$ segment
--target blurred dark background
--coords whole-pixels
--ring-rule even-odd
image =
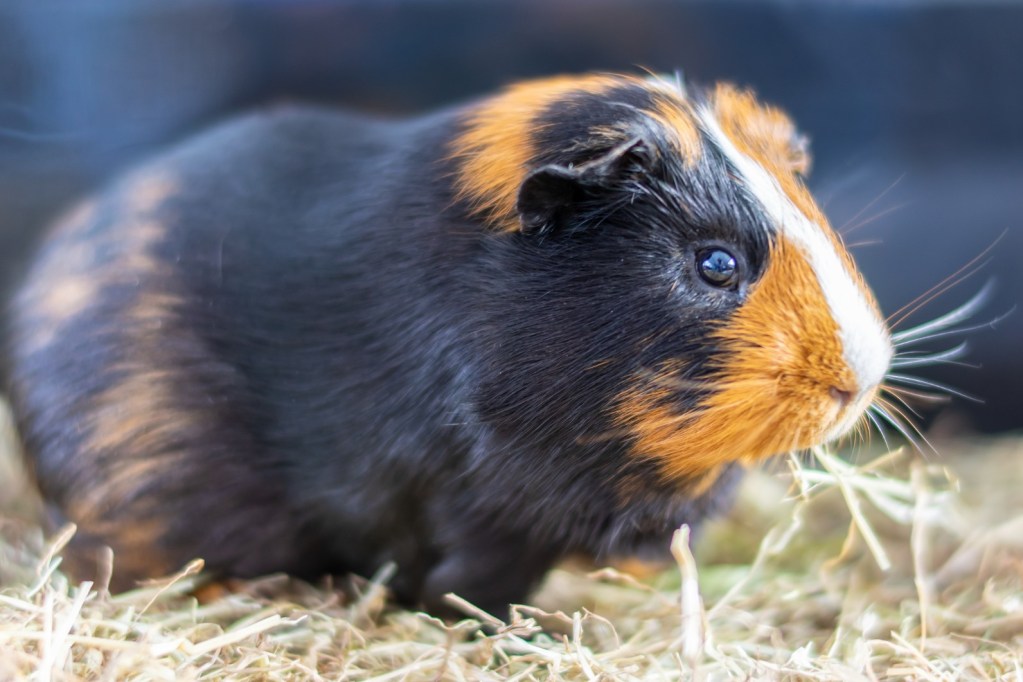
[[[754,87],[764,99],[786,108],[812,140],[816,166],[810,182],[836,227],[842,228],[886,313],[893,313],[991,247],[970,278],[909,319],[910,325],[949,310],[993,279],[995,294],[977,319],[990,321],[1023,298],[1023,3],[975,0],[774,1],[704,0],[528,0],[480,2],[469,0],[254,1],[6,0],[0,6],[0,287],[8,293],[48,220],[121,169],[179,137],[239,110],[280,100],[309,100],[396,114],[414,113],[479,95],[517,78],[589,70],[679,70],[696,83],[725,79]],[[1023,310],[991,329],[970,334],[972,369],[956,365],[918,370],[918,374],[950,383],[985,399],[983,406],[957,401],[949,409],[983,430],[1023,428]]]

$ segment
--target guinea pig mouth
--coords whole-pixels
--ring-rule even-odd
[[[848,400],[845,404],[839,407],[832,426],[823,440],[824,444],[840,440],[851,432],[863,419],[865,414],[877,395],[879,387],[874,387]]]

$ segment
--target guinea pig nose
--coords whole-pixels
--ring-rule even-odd
[[[849,390],[843,389],[836,386],[831,386],[829,390],[831,397],[839,403],[841,408],[844,408],[851,403],[854,397],[854,392]]]

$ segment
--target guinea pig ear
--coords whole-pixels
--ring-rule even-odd
[[[597,157],[577,166],[553,164],[543,166],[529,173],[520,186],[517,202],[517,208],[523,232],[527,234],[546,234],[561,225],[570,214],[572,209],[584,196],[615,188],[628,177],[647,172],[653,167],[653,156],[647,143],[639,137],[617,146]]]
[[[719,122],[729,133],[742,139],[746,146],[770,163],[772,170],[786,170],[803,178],[809,175],[811,166],[810,146],[807,137],[799,132],[787,114],[772,106],[759,103],[752,91],[740,89],[728,83],[721,83],[715,89],[711,98],[714,113]]]
[[[790,140],[789,149],[790,166],[794,172],[801,177],[805,178],[809,176],[812,166],[812,155],[810,149],[809,137],[795,131]]]

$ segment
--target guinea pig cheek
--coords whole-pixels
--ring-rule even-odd
[[[837,329],[817,277],[798,247],[779,235],[772,250],[770,264],[741,307],[713,332],[720,353],[710,361],[705,383],[707,394],[696,409],[680,414],[664,386],[671,386],[671,377],[664,377],[655,385],[640,383],[624,393],[616,416],[633,435],[633,454],[658,461],[667,477],[684,479],[700,476],[729,461],[754,461],[791,450],[802,449],[827,441],[837,426],[860,418],[860,401],[836,400],[836,391],[858,396],[854,372],[847,366]]]
[[[751,430],[770,429],[741,458],[753,460],[790,450],[810,447],[840,436],[856,424],[873,395],[862,395],[857,379],[844,354],[839,329],[815,271],[799,247],[782,235],[776,239],[767,270],[744,304],[729,321],[715,332],[725,351],[715,368],[717,390],[708,401],[708,411],[720,411],[722,416],[748,423]]]

